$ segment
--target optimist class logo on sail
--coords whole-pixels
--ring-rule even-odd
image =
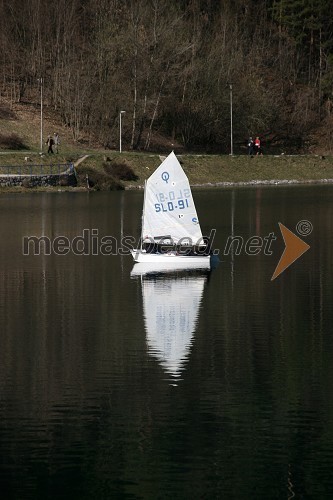
[[[168,172],[163,172],[161,175],[162,180],[166,182],[167,185],[169,178],[170,177]]]

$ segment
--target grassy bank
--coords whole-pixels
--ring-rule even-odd
[[[178,157],[192,185],[240,184],[247,183],[289,182],[294,181],[305,182],[333,181],[333,157],[311,156],[260,156],[256,157],[216,155],[188,155],[178,155]],[[101,152],[91,151],[73,152],[50,156],[46,155],[42,157],[37,153],[12,153],[0,154],[0,173],[5,173],[9,170],[5,166],[17,166],[30,164],[37,165],[42,164],[46,165],[71,162],[75,163],[79,182],[78,188],[82,189],[87,186],[87,175],[89,180],[91,189],[109,190],[116,189],[133,189],[143,187],[145,181],[154,171],[158,166],[163,158],[157,154],[126,152],[121,153],[113,151]],[[80,162],[83,155],[88,155],[84,160]],[[1,190],[6,192],[6,187]]]
[[[182,155],[178,157],[192,185],[196,185],[261,182],[270,181],[317,181],[327,179],[333,179],[333,157],[307,156],[260,156],[256,157],[216,155]],[[158,156],[146,155],[145,159],[137,155],[128,155],[127,159],[139,177],[138,184],[142,184],[146,178],[150,175],[159,164],[160,160]],[[128,183],[129,187],[136,185]]]

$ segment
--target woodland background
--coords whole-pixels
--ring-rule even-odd
[[[94,143],[106,148],[116,148],[119,131],[119,113],[123,109],[123,142],[129,150],[158,150],[166,139],[187,150],[226,153],[230,152],[230,82],[233,89],[233,120],[234,152],[242,151],[249,135],[260,135],[268,152],[333,152],[333,0],[59,0],[53,3],[42,0],[0,0],[0,97],[12,107],[15,103],[39,107],[42,78],[44,106],[64,123],[71,132],[74,141]],[[5,115],[7,111],[0,107],[0,114]]]

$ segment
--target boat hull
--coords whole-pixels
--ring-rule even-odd
[[[163,264],[171,267],[174,266],[200,268],[210,268],[210,255],[181,255],[176,252],[160,253],[150,253],[137,249],[131,250],[134,261],[140,263]]]

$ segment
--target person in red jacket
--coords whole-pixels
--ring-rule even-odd
[[[254,142],[254,146],[256,155],[262,154],[261,147],[261,142],[259,136],[257,136]]]

